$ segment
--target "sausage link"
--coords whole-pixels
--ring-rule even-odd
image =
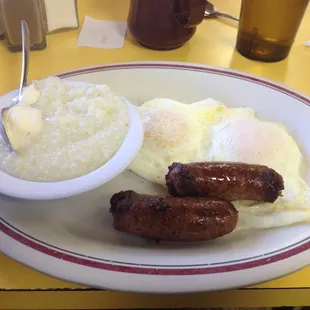
[[[111,205],[110,211],[113,217],[113,225],[116,230],[156,240],[179,241],[193,241],[214,239],[230,233],[235,229],[238,219],[238,212],[230,202],[225,200],[210,198],[184,198],[169,196],[158,196],[142,195],[138,194],[133,191],[125,191],[113,195],[110,201]]]
[[[284,185],[282,176],[272,169],[262,165],[254,165],[242,163],[214,162],[203,162],[199,163],[192,163],[186,164],[178,163],[174,163],[169,167],[169,171],[166,177],[166,183],[169,193],[175,196],[189,196],[216,197],[232,201],[237,200],[249,200],[269,202],[273,202],[281,195],[281,191],[284,189]]]

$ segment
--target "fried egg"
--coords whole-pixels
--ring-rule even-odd
[[[284,180],[285,189],[280,197],[273,204],[269,203],[264,203],[237,201],[233,203],[240,213],[239,222],[239,228],[268,228],[287,225],[310,220],[310,200],[308,184],[300,177],[300,167],[302,160],[302,155],[295,141],[287,132],[283,125],[258,120],[254,119],[234,119],[224,120],[213,126],[211,134],[211,141],[206,160],[209,161],[219,161],[242,162],[253,164],[262,164],[274,169],[282,175]]]
[[[212,99],[208,99],[190,104],[186,104],[167,98],[160,98],[146,102],[138,107],[144,127],[145,135],[143,145],[140,152],[128,169],[151,182],[165,185],[164,177],[168,170],[168,166],[175,162],[224,161],[266,165],[275,170],[283,176],[285,187],[282,197],[278,198],[273,204],[250,201],[237,201],[233,202],[240,214],[238,228],[257,228],[262,229],[288,225],[301,222],[310,221],[310,188],[300,175],[300,167],[302,160],[302,155],[296,142],[288,133],[283,125],[259,120],[255,115],[255,110],[250,108],[228,108],[223,104]]]
[[[165,184],[165,175],[168,171],[168,167],[173,161],[192,162],[202,159],[209,145],[210,140],[209,136],[210,132],[210,126],[215,120],[216,115],[215,111],[220,108],[220,105],[214,104],[206,104],[188,105],[171,99],[159,98],[144,103],[138,108],[144,127],[144,143],[138,155],[128,168],[149,181],[161,184]]]

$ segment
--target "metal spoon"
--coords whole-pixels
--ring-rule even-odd
[[[25,20],[21,21],[22,44],[22,68],[20,84],[18,93],[17,97],[13,98],[12,100],[12,104],[11,106],[7,108],[3,108],[0,113],[0,134],[3,136],[4,140],[13,151],[14,149],[10,141],[6,131],[4,121],[3,122],[5,113],[7,113],[9,109],[16,105],[21,101],[22,97],[23,88],[27,86],[27,79],[29,63],[30,47],[29,29],[27,24]]]
[[[231,19],[237,21],[239,21],[239,19],[231,15],[219,12],[215,6],[211,3],[208,1],[206,1],[206,5],[205,12],[204,16],[207,18],[219,17],[223,17]]]

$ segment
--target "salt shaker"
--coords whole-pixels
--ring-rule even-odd
[[[43,0],[43,15],[45,30],[47,34],[57,33],[59,32],[77,29],[79,26],[78,14],[77,5],[77,0]]]
[[[28,25],[30,33],[30,48],[33,50],[40,50],[46,48],[46,42],[44,30],[43,26],[42,11],[42,4],[41,0],[0,0],[0,12],[3,24],[5,36],[6,37],[9,50],[13,52],[22,50],[21,44],[22,40],[21,36],[20,25],[22,20],[26,21]]]

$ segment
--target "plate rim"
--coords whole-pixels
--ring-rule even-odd
[[[259,267],[284,260],[302,253],[310,249],[310,236],[296,243],[281,249],[271,252],[252,257],[228,262],[223,262],[216,264],[179,265],[164,265],[144,264],[123,262],[101,259],[82,254],[77,253],[60,248],[47,243],[29,235],[23,232],[7,222],[0,217],[0,231],[20,243],[25,245],[31,249],[53,257],[60,260],[64,260],[73,263],[86,267],[124,273],[135,274],[159,275],[163,276],[172,275],[181,276],[190,275],[199,275],[225,273],[235,271],[246,270]]]
[[[76,75],[85,74],[96,72],[124,69],[139,69],[143,68],[150,69],[174,69],[194,71],[199,71],[238,78],[270,88],[294,98],[310,107],[310,98],[306,95],[298,91],[283,84],[264,78],[227,68],[223,68],[200,64],[179,62],[153,61],[143,61],[139,62],[126,62],[93,66],[81,68],[60,73],[53,75],[62,78],[72,77]],[[118,266],[110,265],[121,269],[113,271],[137,274],[156,275],[170,276],[171,275],[203,275],[212,274],[215,272],[210,272],[210,268],[219,268],[217,267],[187,268],[184,266],[179,269],[174,268],[169,270],[168,268],[156,266],[156,268],[140,268],[136,267],[129,269],[130,267],[122,265]],[[310,249],[310,236],[300,242],[303,243],[295,248],[293,244],[291,249],[280,254],[280,259],[272,260],[272,255],[261,259],[262,264],[256,265],[251,264],[252,260],[245,264],[246,268],[237,269],[232,267],[235,265],[225,265],[231,268],[222,269],[214,273],[220,273],[238,271],[258,267],[288,259],[304,252]],[[0,232],[10,237],[16,241],[29,247],[29,240],[25,239],[22,235],[18,234],[14,237],[15,231],[5,225],[4,221],[0,216]],[[76,261],[70,261],[71,258],[66,260],[77,264],[80,259],[72,256]],[[89,260],[96,268],[99,266],[97,261]],[[49,255],[43,251],[50,250],[47,246],[41,253]],[[61,260],[66,259],[60,251]],[[207,268],[204,272],[200,273],[203,268]],[[92,267],[83,264],[79,264],[83,266]],[[101,268],[100,269],[109,270],[111,269]],[[5,249],[0,250],[6,253]],[[301,267],[299,265],[296,270]]]

